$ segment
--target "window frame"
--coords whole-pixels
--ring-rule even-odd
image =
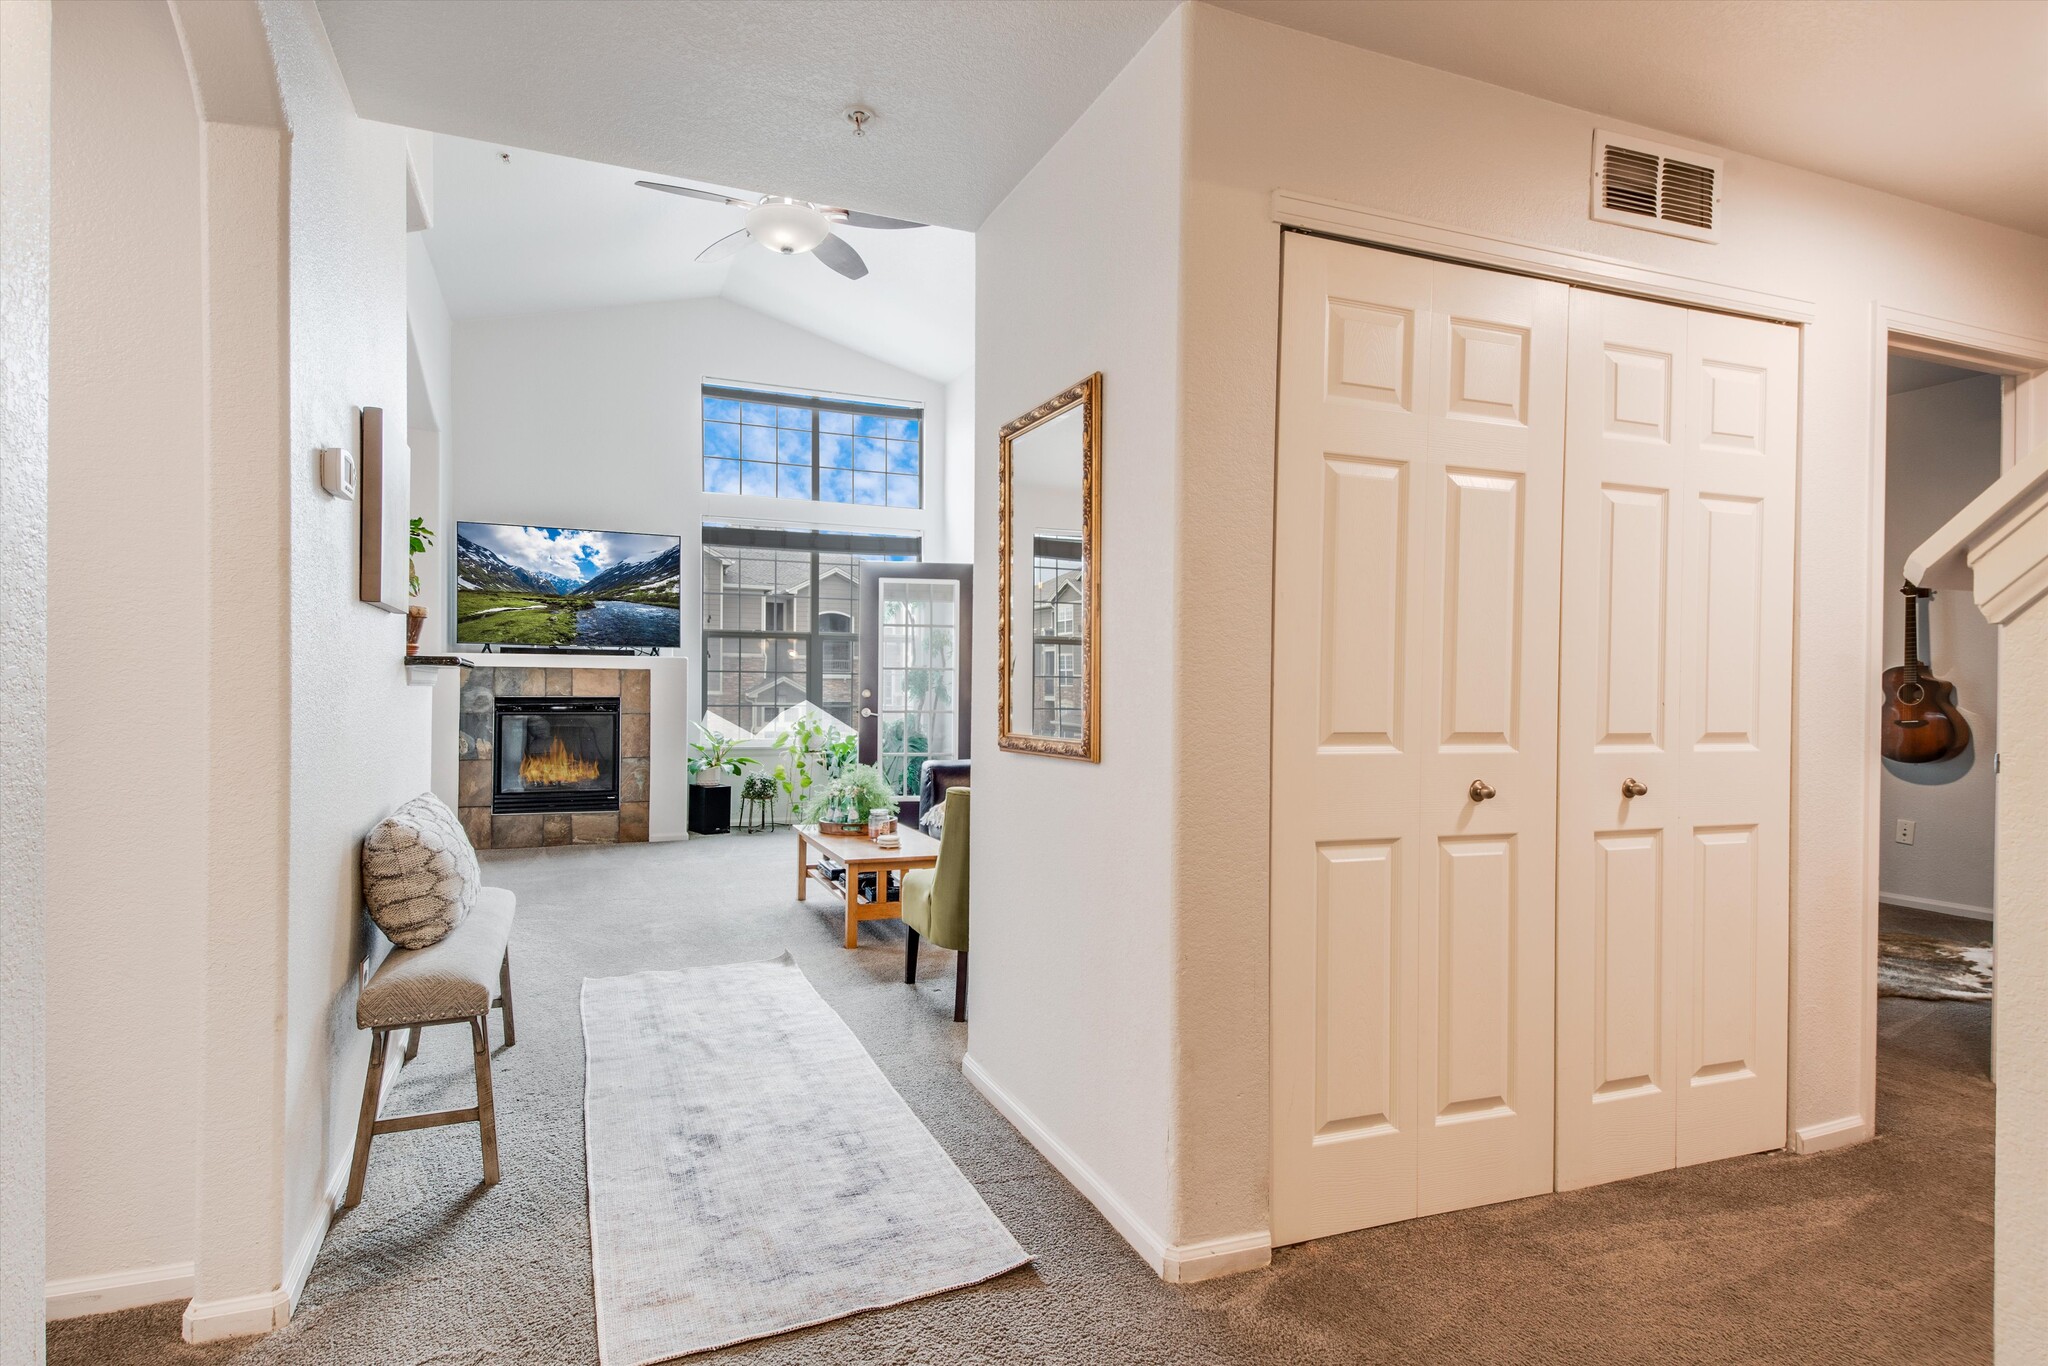
[[[805,699],[830,714],[823,699],[827,642],[845,642],[850,676],[857,682],[859,671],[860,627],[857,602],[848,631],[825,631],[819,626],[823,617],[845,614],[821,610],[822,556],[837,555],[922,564],[922,534],[898,532],[857,532],[786,528],[736,526],[706,522],[700,526],[700,560],[703,549],[730,548],[809,553],[809,607],[807,631],[751,629],[702,626],[706,585],[699,583],[698,613],[700,622],[699,718],[711,714],[712,639],[801,642],[805,646],[804,675]],[[854,717],[844,723],[857,729],[859,698],[851,701]]]
[[[1051,598],[1041,605],[1050,608],[1051,630],[1042,633],[1037,626],[1041,606],[1036,594],[1043,574],[1050,571],[1055,582],[1062,574],[1083,570],[1078,538],[1042,534],[1034,537],[1032,565],[1033,603],[1030,643],[1034,647],[1032,680],[1036,685],[1032,706],[1034,733],[1054,735],[1059,738],[1079,738],[1079,731],[1069,737],[1063,717],[1081,710],[1062,703],[1071,685],[1080,679],[1077,648],[1085,643],[1078,630],[1085,601],[1063,603]],[[1074,631],[1061,631],[1061,609],[1067,609]],[[1051,667],[1043,669],[1049,654]]]
[[[883,508],[898,512],[924,512],[926,508],[926,413],[922,404],[897,404],[868,402],[704,382],[701,386],[696,418],[700,435],[699,484],[706,496],[731,497],[772,497],[782,502],[807,501],[825,506]],[[780,495],[714,493],[710,488],[707,467],[712,458],[703,448],[705,398],[810,409],[811,494],[808,500],[782,499]],[[917,502],[911,508],[886,503],[877,504],[822,499],[822,473],[820,412],[917,420]],[[884,479],[904,477],[884,469]],[[849,474],[863,472],[849,466]]]

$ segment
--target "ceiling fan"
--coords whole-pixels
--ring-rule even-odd
[[[848,279],[860,279],[869,272],[866,264],[854,247],[833,232],[835,225],[877,229],[906,229],[927,226],[916,222],[821,205],[782,196],[767,196],[751,201],[690,187],[643,180],[636,185],[664,192],[748,209],[746,226],[708,245],[695,259],[700,262],[713,262],[730,257],[752,242],[784,255],[812,252],[826,265]]]

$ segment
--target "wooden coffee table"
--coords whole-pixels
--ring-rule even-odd
[[[825,874],[831,868],[843,870],[845,907],[845,948],[857,948],[860,921],[901,917],[900,886],[892,898],[889,873],[936,866],[940,843],[903,822],[899,822],[900,848],[884,850],[864,835],[824,835],[813,825],[797,825],[799,866],[797,898],[806,901],[809,882],[814,878],[836,895],[843,890]],[[863,899],[859,888],[862,873],[874,873],[874,893]],[[812,863],[811,852],[815,851],[820,861]]]

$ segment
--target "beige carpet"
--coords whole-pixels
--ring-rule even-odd
[[[668,845],[488,855],[487,876],[518,891],[519,1047],[497,1056],[504,1183],[481,1192],[473,1132],[449,1129],[378,1139],[364,1203],[336,1224],[294,1323],[273,1337],[197,1351],[178,1343],[178,1305],[53,1325],[52,1363],[317,1363],[321,1366],[558,1366],[595,1361],[583,1166],[577,989],[583,977],[772,957],[786,948],[1037,1263],[983,1285],[698,1358],[766,1363],[1261,1363],[1980,1362],[1989,1361],[1992,1167],[1987,1005],[1886,999],[1881,1004],[1880,1139],[1823,1157],[1762,1156],[1372,1230],[1279,1252],[1271,1270],[1186,1288],[1161,1285],[1087,1204],[969,1088],[957,1069],[966,1027],[951,1025],[951,954],[932,949],[919,987],[901,984],[902,931],[892,923],[863,925],[861,951],[843,951],[830,905],[790,901],[788,836],[732,836]],[[467,1041],[442,1029],[404,1076],[400,1100],[415,1109],[468,1103]]]

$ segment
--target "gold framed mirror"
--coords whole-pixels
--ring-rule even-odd
[[[1100,565],[1103,377],[1099,371],[1001,428],[999,446],[998,682],[999,746],[1003,750],[1100,762]]]

